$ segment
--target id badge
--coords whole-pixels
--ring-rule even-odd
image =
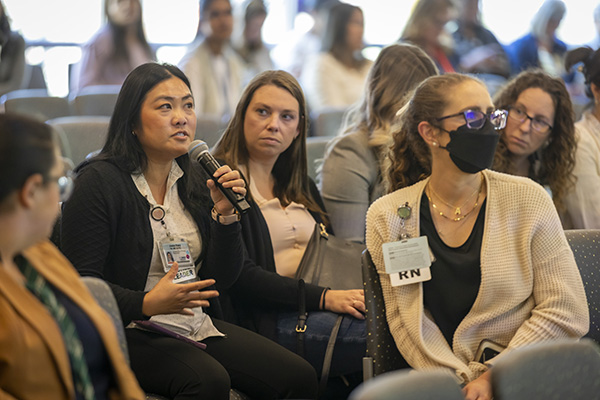
[[[386,272],[390,275],[391,282],[392,286],[400,286],[430,280],[431,276],[430,268],[431,264],[435,259],[429,248],[426,235],[415,238],[410,238],[394,242],[385,243],[382,247]]]
[[[177,283],[190,280],[196,278],[195,266],[187,243],[184,239],[177,240],[173,239],[171,240],[167,239],[158,243],[159,251],[165,272],[169,271],[174,262],[177,262],[179,267],[173,283]]]

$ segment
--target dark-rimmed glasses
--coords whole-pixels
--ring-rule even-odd
[[[450,118],[459,116],[463,117],[469,129],[481,129],[485,124],[486,118],[489,119],[495,130],[499,130],[505,128],[508,114],[507,110],[497,109],[488,113],[478,110],[473,110],[469,109],[455,114],[442,117],[436,119],[437,122]]]
[[[531,128],[539,133],[544,134],[551,130],[553,127],[548,122],[541,118],[536,116],[534,117],[529,116],[526,111],[519,107],[515,106],[508,107],[509,113],[509,117],[517,122],[521,124],[525,122],[528,118],[531,122]]]

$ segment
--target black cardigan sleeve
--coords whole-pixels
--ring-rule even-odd
[[[126,180],[129,176],[118,170],[116,166],[105,162],[96,162],[81,170],[76,180],[72,196],[63,206],[61,228],[61,250],[69,259],[82,276],[93,276],[103,279],[109,283],[117,300],[123,321],[127,323],[134,319],[143,319],[142,305],[145,294],[144,289],[152,253],[152,236],[147,215],[149,206],[145,199],[128,189]]]
[[[248,302],[255,303],[257,306],[283,310],[298,310],[298,280],[280,275],[276,272],[271,239],[267,224],[257,204],[252,200],[250,210],[242,219],[242,227],[244,242],[249,256],[254,263],[245,265],[239,278],[234,287],[236,297],[244,297]],[[306,284],[305,289],[307,310],[311,311],[318,310],[320,306],[321,295],[325,288],[316,285]],[[309,183],[311,194],[316,203],[324,210],[324,206],[317,188],[314,182],[310,179]],[[318,212],[310,212],[317,223],[323,222]]]

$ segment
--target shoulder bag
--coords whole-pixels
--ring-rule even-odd
[[[304,333],[307,328],[306,324],[307,314],[305,307],[305,297],[304,282],[337,290],[361,289],[363,285],[361,266],[361,256],[366,246],[360,243],[338,238],[331,234],[327,233],[324,224],[315,224],[315,227],[295,276],[299,281],[299,310],[298,323],[296,328],[298,345],[298,354],[304,356]],[[340,314],[336,320],[331,332],[324,357],[319,388],[319,397],[324,393],[328,379],[335,342],[344,316]]]

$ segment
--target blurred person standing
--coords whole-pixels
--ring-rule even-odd
[[[11,30],[9,18],[6,14],[4,5],[0,1],[0,95],[21,88],[23,82],[25,67],[25,42],[22,36],[18,33]]]
[[[75,75],[79,79],[73,83],[72,87],[77,90],[87,86],[100,85],[121,85],[130,71],[136,67],[147,62],[155,60],[155,55],[147,42],[142,23],[142,10],[140,0],[104,0],[104,11],[107,18],[107,22],[82,49],[82,58]]]
[[[455,6],[452,0],[419,0],[415,6],[401,36],[400,41],[414,44],[422,48],[435,62],[440,72],[455,72],[458,67],[458,57],[454,50],[453,38],[445,28],[448,22],[454,19],[456,11]]]
[[[208,115],[227,121],[234,110],[243,88],[244,63],[232,47],[230,43],[234,22],[230,0],[200,0],[198,35],[188,52],[180,62],[179,66],[189,78],[195,101],[196,115]]]
[[[364,46],[363,38],[364,32],[364,16],[361,8],[340,2],[329,9],[324,35],[322,39],[321,52],[314,55],[308,60],[302,74],[302,82],[311,111],[317,111],[327,108],[346,108],[359,100],[363,92],[365,79],[373,62],[363,57],[361,53]]]

